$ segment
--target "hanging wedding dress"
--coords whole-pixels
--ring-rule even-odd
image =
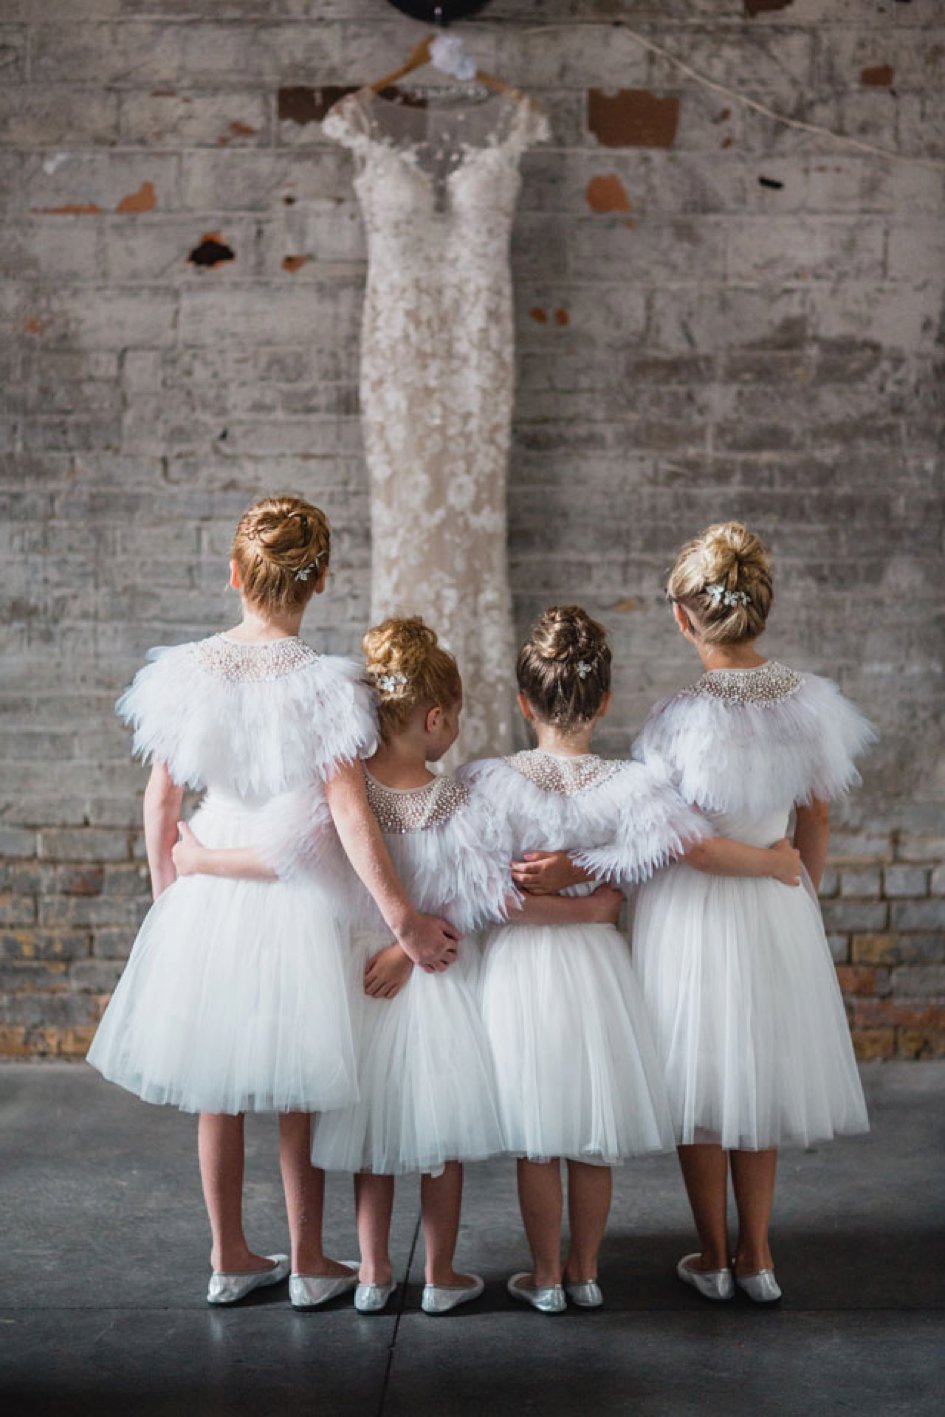
[[[479,101],[444,94],[420,106],[382,98],[368,89],[344,97],[323,120],[324,133],[354,151],[355,183],[367,231],[369,264],[363,319],[360,390],[366,454],[370,476],[373,547],[372,620],[393,614],[421,614],[456,656],[465,682],[465,709],[458,758],[505,751],[510,745],[514,653],[507,566],[506,473],[514,383],[513,320],[509,239],[520,182],[519,161],[524,148],[548,136],[546,119],[527,99],[508,93],[490,93]]]

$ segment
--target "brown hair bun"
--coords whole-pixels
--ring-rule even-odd
[[[309,601],[321,574],[328,568],[330,550],[330,528],[326,517],[320,509],[298,497],[283,495],[260,498],[244,512],[236,529],[231,553],[239,571],[242,592],[251,603],[271,612],[299,610]]]
[[[517,664],[518,686],[540,720],[567,729],[592,719],[599,711],[611,680],[611,654],[604,629],[580,605],[548,608],[533,628],[532,634],[519,653]]]
[[[736,643],[757,637],[764,629],[773,599],[770,554],[759,538],[740,523],[728,522],[710,526],[699,536],[684,545],[678,555],[667,582],[667,595],[691,613],[707,643]]]
[[[366,672],[377,689],[379,700],[378,714],[382,736],[386,739],[403,729],[418,705],[449,707],[461,697],[462,685],[455,657],[439,644],[436,633],[418,617],[388,619],[367,631],[362,642]]]

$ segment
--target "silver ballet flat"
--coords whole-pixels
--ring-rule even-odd
[[[429,1284],[424,1285],[421,1301],[422,1312],[435,1315],[448,1312],[462,1304],[475,1300],[483,1293],[485,1285],[483,1279],[478,1276],[471,1276],[473,1283],[469,1285],[440,1286]]]
[[[207,1303],[221,1305],[233,1304],[240,1301],[255,1289],[271,1286],[282,1282],[289,1275],[290,1269],[289,1257],[285,1255],[271,1255],[266,1257],[272,1262],[272,1268],[258,1271],[244,1272],[213,1272],[208,1285]]]
[[[752,1274],[743,1276],[736,1275],[735,1282],[742,1291],[753,1301],[760,1304],[772,1303],[782,1298],[782,1292],[776,1280],[774,1269],[763,1269]]]
[[[565,1282],[564,1287],[567,1297],[579,1307],[588,1308],[595,1308],[603,1305],[603,1295],[597,1280],[589,1280],[575,1283]]]
[[[358,1283],[354,1294],[354,1308],[361,1313],[378,1313],[384,1310],[397,1285],[395,1281],[387,1285],[382,1285],[370,1283]]]
[[[344,1262],[349,1268],[349,1274],[340,1276],[319,1276],[294,1273],[289,1276],[289,1296],[292,1307],[299,1310],[315,1308],[325,1304],[334,1298],[355,1288],[358,1283],[358,1262]]]
[[[527,1283],[531,1276],[528,1272],[521,1272],[512,1276],[507,1283],[507,1290],[511,1297],[529,1304],[534,1308],[542,1312],[551,1314],[565,1311],[567,1303],[564,1287],[560,1284],[551,1286],[535,1287]]]
[[[705,1298],[714,1301],[730,1300],[734,1296],[735,1286],[731,1270],[727,1268],[713,1271],[702,1271],[691,1268],[690,1262],[700,1260],[699,1252],[684,1256],[677,1265],[676,1272],[680,1280],[693,1287]]]

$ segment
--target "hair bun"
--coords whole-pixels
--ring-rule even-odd
[[[330,531],[327,519],[321,510],[300,498],[289,495],[274,495],[259,499],[243,513],[234,538],[232,554],[239,567],[243,590],[249,599],[271,608],[297,608],[307,600],[321,573],[327,569],[330,551]]]
[[[760,540],[741,523],[729,522],[709,527],[703,537],[703,564],[706,583],[721,583],[730,589],[742,588],[739,583],[751,581],[759,572],[767,573],[770,566],[770,557]]]
[[[564,664],[598,655],[606,641],[606,635],[602,627],[590,617],[581,606],[572,605],[560,607],[551,607],[545,611],[535,626],[530,641],[540,657],[550,662]]]

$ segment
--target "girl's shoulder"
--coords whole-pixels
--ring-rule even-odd
[[[875,729],[831,679],[770,660],[754,669],[711,670],[691,685],[655,705],[634,747],[634,754],[649,766],[663,766],[670,771],[685,798],[709,809],[727,811],[752,806],[762,810],[819,797],[828,799],[842,794],[860,780],[854,761],[876,738]]]
[[[240,791],[276,794],[303,780],[328,777],[338,761],[352,761],[374,750],[377,736],[375,696],[355,661],[338,656],[321,655],[295,636],[259,644],[245,644],[220,634],[176,646],[155,648],[116,705],[117,713],[134,728],[134,752],[146,761],[163,760],[176,781],[195,787],[205,787],[210,779]]]
[[[482,795],[494,793],[497,805],[507,798],[546,807],[556,798],[571,800],[594,794],[605,787],[622,793],[631,788],[645,776],[639,764],[629,760],[609,760],[592,753],[574,757],[565,757],[532,748],[497,758],[475,760],[459,770],[460,780]]]

